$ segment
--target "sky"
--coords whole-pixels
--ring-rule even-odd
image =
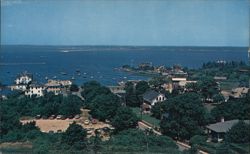
[[[249,46],[249,6],[250,0],[136,0],[138,1],[130,0],[1,0],[1,44],[15,44],[38,45],[122,45],[145,46]]]

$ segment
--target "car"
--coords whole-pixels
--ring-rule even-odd
[[[87,135],[90,135],[94,132],[92,130],[87,130]]]
[[[37,116],[34,118],[39,119],[41,118],[41,115],[35,115]]]
[[[68,117],[69,119],[73,119],[75,117],[73,115],[69,115]]]
[[[92,119],[91,122],[93,124],[97,124],[97,119]]]
[[[55,118],[58,120],[62,119],[63,116],[61,115],[59,115]]]
[[[42,116],[42,119],[48,119],[48,116]]]
[[[73,118],[78,119],[80,118],[80,115],[74,115],[76,116]]]
[[[56,131],[58,132],[56,133],[62,133],[62,130],[60,129]]]
[[[48,118],[51,120],[55,119],[57,117],[54,115],[52,115]]]
[[[85,125],[89,125],[90,121],[89,120],[85,120],[84,123]]]
[[[61,119],[61,120],[65,120],[67,117],[66,116],[62,116]]]

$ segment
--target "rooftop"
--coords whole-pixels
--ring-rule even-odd
[[[231,127],[239,122],[241,120],[229,120],[231,121],[220,122],[213,124],[211,124],[205,127],[215,132],[220,133],[224,133],[228,131],[230,128],[231,130]],[[244,120],[245,123],[250,124],[250,120]]]
[[[160,95],[161,94],[153,90],[151,90],[146,92],[143,94],[143,99],[149,102],[152,102],[156,97]]]

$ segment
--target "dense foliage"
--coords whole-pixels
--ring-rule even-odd
[[[142,96],[146,91],[150,89],[150,88],[147,82],[145,81],[141,81],[139,82],[135,85],[131,82],[127,82],[125,86],[126,96],[125,94],[126,105],[133,107],[139,107],[142,103]]]
[[[245,98],[237,99],[230,99],[226,102],[224,102],[218,105],[213,109],[212,109],[211,113],[214,118],[218,121],[221,117],[223,117],[227,120],[240,119],[249,119],[250,115],[250,91]]]
[[[75,122],[71,124],[70,124],[66,131],[62,134],[62,143],[68,144],[68,145],[76,147],[76,149],[82,149],[86,147],[86,142],[87,142],[86,140],[87,132],[82,126],[75,123]]]
[[[114,126],[116,131],[120,131],[125,130],[131,128],[135,128],[137,125],[138,119],[135,113],[133,113],[133,112],[130,108],[126,107],[120,107],[116,113],[115,117],[112,120],[112,126]]]
[[[250,124],[243,123],[245,122],[243,121],[239,121],[238,123],[233,126],[232,127],[226,134],[226,140],[232,143],[250,143]]]
[[[173,140],[171,138],[164,136],[158,136],[148,133],[150,134],[145,134],[145,132],[135,129],[131,129],[120,132],[119,134],[118,134],[112,137],[108,142],[111,146],[112,144],[112,151],[142,151],[159,150],[162,152],[174,153],[178,153],[177,147]]]
[[[206,111],[202,104],[201,100],[199,95],[194,93],[186,93],[170,99],[164,102],[164,104],[163,111],[169,115],[168,117],[162,119],[161,122],[161,129],[163,134],[170,136],[174,138],[176,137],[180,139],[188,139],[194,135],[199,134],[201,133],[201,129],[200,127],[205,125],[206,123]]]
[[[70,87],[70,91],[74,92],[78,92],[79,91],[79,87],[75,84],[72,84]]]

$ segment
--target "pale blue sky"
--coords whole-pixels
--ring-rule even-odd
[[[20,44],[43,45],[134,45],[193,46],[249,46],[249,0],[136,0],[138,1],[130,0],[1,0],[1,44]]]

